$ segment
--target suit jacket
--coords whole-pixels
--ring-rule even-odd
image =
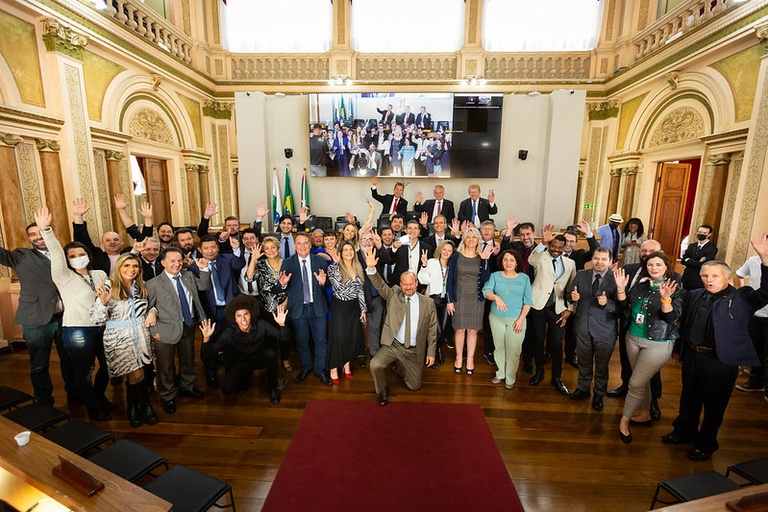
[[[18,248],[12,251],[0,247],[0,264],[12,268],[19,278],[21,288],[17,311],[14,319],[14,323],[25,326],[38,326],[48,324],[53,317],[56,305],[59,300],[59,295],[51,276],[51,262],[45,255],[34,249]]]
[[[432,123],[431,114],[428,113],[424,114],[420,113],[416,115],[416,125],[424,129],[431,130],[432,128]]]
[[[145,282],[147,282],[152,279],[164,272],[164,268],[161,263],[159,257],[155,261],[150,263],[146,261],[140,256],[139,257],[142,263],[142,277]]]
[[[402,245],[394,254],[395,264],[393,273],[391,277],[391,283],[399,284],[401,275],[409,269],[408,261],[410,246]],[[415,248],[411,250],[418,252],[418,261],[416,273],[422,268],[421,255],[424,250],[430,251],[429,246],[420,241],[418,241]]]
[[[106,252],[99,247],[96,247],[93,243],[87,229],[87,223],[78,224],[73,222],[73,240],[82,243],[87,247],[91,254],[91,264],[93,269],[101,270],[107,274],[107,276],[111,276],[111,262]]]
[[[202,239],[205,236],[209,235],[209,220],[202,216],[197,230],[198,237]],[[223,242],[218,239],[218,233],[216,233],[217,241],[219,248],[219,253],[233,253],[232,247],[228,239]],[[242,246],[242,238],[238,232],[237,238]]]
[[[490,215],[495,215],[498,211],[497,205],[491,205],[487,199],[483,198],[478,198],[477,210],[477,214],[481,222],[483,222],[490,219]],[[458,216],[460,223],[466,220],[472,222],[472,202],[471,198],[467,198],[460,203]]]
[[[385,110],[379,109],[377,107],[377,112],[382,115],[381,120],[381,122],[387,124],[392,123],[395,119],[395,115],[393,111],[388,110],[384,109]]]
[[[414,210],[418,212],[426,212],[428,215],[428,222],[433,222],[433,216],[436,200],[431,199],[426,201],[423,203],[414,203]],[[453,202],[446,199],[442,199],[441,214],[446,217],[447,224],[449,225],[456,216]],[[470,207],[470,215],[471,213],[471,205]]]
[[[381,345],[389,346],[396,342],[395,337],[405,319],[405,296],[399,285],[391,287],[385,283],[377,271],[376,273],[368,276],[374,286],[387,303],[387,312],[380,338]],[[427,357],[435,357],[437,330],[437,318],[434,300],[417,292],[413,297],[419,298],[419,315],[416,338],[417,361],[422,361]]]
[[[415,115],[413,112],[407,114],[404,112],[397,116],[397,124],[401,126],[413,124],[416,122]]]
[[[568,301],[574,288],[578,289],[580,300],[575,303],[575,313],[574,330],[578,335],[604,341],[614,341],[618,335],[618,320],[623,309],[616,295],[617,290],[615,279],[611,270],[606,271],[600,282],[596,295],[592,295],[592,284],[595,276],[592,269],[579,270],[566,292]],[[600,306],[597,299],[604,291],[608,300],[605,306]]]
[[[380,195],[376,188],[371,188],[371,192],[372,198],[376,200],[382,204],[383,208],[382,213],[389,213],[394,199],[394,195],[390,194]],[[408,201],[402,197],[399,200],[397,207],[396,212],[404,215],[407,211]]]
[[[131,226],[126,227],[126,231],[131,238],[137,241],[142,241],[148,237],[152,237],[153,233],[153,225],[145,226],[144,224],[140,230],[136,224],[132,224]]]
[[[239,257],[229,254],[219,254],[216,259],[217,273],[222,287],[225,293],[224,302],[228,303],[233,297],[239,293],[239,281],[240,271],[243,267],[245,263],[243,255],[243,249],[242,249]],[[204,291],[203,298],[203,305],[208,316],[214,319],[216,308],[216,301],[212,278],[211,280],[211,286]],[[198,268],[197,263],[193,261],[188,269],[198,276],[202,276],[203,272]]]
[[[529,263],[534,269],[536,278],[532,284],[533,308],[539,310],[544,308],[554,287],[556,297],[555,304],[555,312],[559,314],[566,309],[575,310],[574,305],[567,302],[565,292],[570,286],[576,274],[575,263],[568,258],[561,257],[564,269],[563,274],[556,281],[553,263],[553,259],[547,250],[539,252],[534,248],[529,257]]]
[[[595,250],[599,247],[599,243],[594,235],[587,239],[589,250],[581,249],[574,249],[567,257],[573,260],[576,266],[577,271],[584,269],[586,263],[590,261],[593,255]]]
[[[433,233],[434,234],[424,236],[420,239],[421,243],[427,247],[429,258],[434,257],[434,253],[436,249],[438,244],[437,239],[437,235]],[[443,238],[445,240],[449,240],[453,242],[456,247],[461,240],[460,239],[451,235],[446,232]]]
[[[620,252],[620,247],[622,243],[622,238],[621,231],[617,228],[611,228],[610,223],[597,228],[597,235],[600,239],[599,245],[606,248],[610,251],[615,262],[618,258],[619,254],[614,252],[614,244],[615,238],[618,238],[617,250]]]
[[[711,242],[707,242],[700,250],[697,241],[688,246],[681,259],[681,262],[685,267],[682,277],[682,283],[685,289],[690,290],[704,287],[700,275],[700,270],[704,262],[699,260],[703,257],[705,261],[715,260],[718,251],[717,247]]]
[[[372,305],[372,301],[374,288],[367,273],[363,272],[365,276],[363,289],[367,308],[370,312]],[[374,252],[379,261],[377,264],[377,271],[381,272],[384,265],[390,262],[391,258],[391,254],[389,250],[384,249],[380,250],[374,247]],[[364,270],[366,267],[366,256],[362,248],[357,253],[359,262]]]
[[[303,290],[301,275],[301,264],[298,255],[295,254],[282,262],[281,270],[292,276],[287,285],[288,301],[288,310],[291,318],[295,320],[301,317],[304,311]],[[310,272],[309,278],[312,284],[313,306],[313,311],[316,316],[325,316],[327,312],[328,308],[325,289],[330,286],[330,280],[326,279],[325,285],[321,286],[313,274],[317,272],[321,269],[327,273],[327,262],[324,258],[310,253],[309,258],[311,268],[307,270]],[[283,290],[278,281],[275,292],[279,292]]]
[[[180,301],[175,282],[164,272],[153,279],[147,282],[149,308],[155,308],[157,312],[157,324],[149,329],[153,336],[158,333],[160,337],[159,342],[167,344],[177,344],[183,335],[183,317]],[[208,318],[199,297],[198,290],[202,291],[207,290],[212,286],[210,272],[201,272],[199,276],[187,270],[182,270],[180,274],[182,282],[191,295],[194,308],[192,312],[193,319],[202,320]]]

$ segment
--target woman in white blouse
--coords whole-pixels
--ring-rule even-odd
[[[451,336],[451,319],[446,310],[446,283],[449,263],[455,249],[453,242],[446,240],[439,244],[435,250],[435,257],[427,260],[427,251],[422,251],[422,268],[417,275],[420,283],[427,286],[426,294],[430,296],[435,302],[437,317],[437,343],[435,364],[432,368],[437,369],[439,365],[445,364],[441,349],[443,342]]]

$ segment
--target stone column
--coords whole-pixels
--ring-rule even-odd
[[[612,214],[617,212],[620,186],[621,182],[622,169],[612,169],[610,172],[610,184],[606,206],[606,211],[604,217],[606,219]],[[597,222],[602,222],[602,219],[596,219]]]
[[[625,221],[629,218],[633,217],[637,175],[638,171],[638,166],[624,168],[622,171],[625,177],[624,188],[624,199],[622,207],[622,215]]]
[[[728,184],[731,153],[720,154],[710,155],[705,170],[705,184],[706,190],[702,189],[706,201],[702,206],[699,224],[707,224],[713,226],[713,234],[711,240],[716,246],[719,237],[726,189]]]
[[[22,141],[21,137],[5,133],[0,133],[0,188],[0,206],[2,210],[5,228],[5,247],[11,249],[18,247],[30,247],[25,229],[27,223],[25,210],[18,172],[18,166],[15,149]]]
[[[198,202],[199,176],[198,178],[199,165],[195,164],[185,164],[186,177],[188,202],[189,209],[188,214],[189,218],[193,222],[199,221],[201,216],[200,203]]]
[[[200,203],[200,210],[204,211],[207,206],[211,201],[210,187],[209,178],[209,170],[208,166],[199,166],[198,173],[199,171],[199,181]],[[199,222],[199,216],[198,219]]]
[[[107,180],[108,180],[109,197],[111,198],[118,194],[123,194],[128,201],[129,205],[133,205],[132,198],[132,191],[123,191],[121,184],[121,162],[125,156],[123,152],[109,150],[105,150]],[[110,203],[110,215],[115,231],[121,234],[128,244],[129,239],[125,230],[126,226],[124,226],[119,214],[114,207],[114,203]],[[136,217],[135,212],[130,212],[131,217]],[[140,219],[135,219],[136,223],[140,222]]]
[[[40,159],[43,183],[42,183],[45,194],[45,202],[52,215],[52,227],[54,231],[62,240],[67,239],[71,236],[70,222],[62,175],[62,168],[59,155],[60,147],[59,143],[53,140],[35,139],[37,150]]]
[[[581,208],[577,218],[585,220],[595,227],[603,223],[604,219],[599,212],[606,208],[606,203],[608,192],[605,182],[608,177],[608,169],[615,166],[607,166],[609,153],[613,147],[611,143],[614,139],[618,121],[619,103],[617,99],[603,102],[588,103],[588,122],[586,135],[588,139],[586,158],[583,170],[583,175],[581,197]]]

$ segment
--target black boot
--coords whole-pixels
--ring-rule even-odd
[[[157,424],[158,419],[152,406],[149,397],[148,387],[146,385],[144,381],[137,384],[139,392],[139,400],[138,409],[140,418],[145,424],[152,425]]]
[[[130,426],[135,428],[141,426],[142,424],[140,405],[140,387],[144,385],[141,383],[136,384],[127,384],[127,414]]]

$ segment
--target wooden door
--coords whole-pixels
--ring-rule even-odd
[[[154,227],[163,221],[171,222],[170,202],[168,188],[168,180],[166,166],[166,161],[159,159],[146,157],[139,159],[146,184],[147,200],[153,207]]]
[[[682,235],[682,227],[686,204],[686,199],[692,166],[688,164],[670,164],[664,163],[661,167],[657,178],[656,199],[651,235],[654,239],[659,241],[665,254],[674,260],[678,253]]]

